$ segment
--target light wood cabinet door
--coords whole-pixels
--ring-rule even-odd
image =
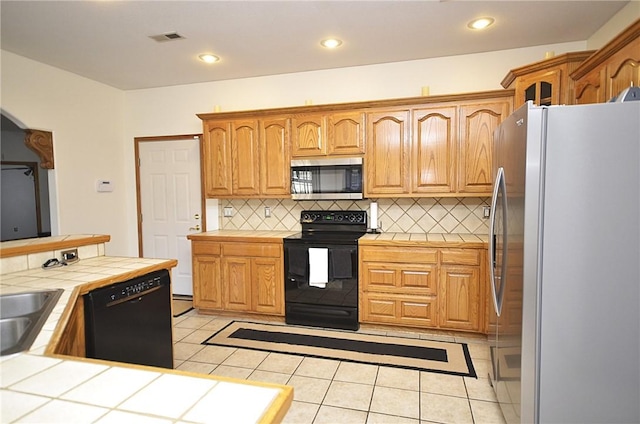
[[[248,120],[246,121],[236,121],[232,122],[232,167],[233,187],[232,194],[240,196],[251,196],[259,194],[260,189],[259,180],[259,168],[260,164],[259,155],[259,146],[258,141],[259,137],[258,124],[256,120]]]
[[[457,162],[457,109],[454,105],[449,107],[421,108],[413,110],[413,132],[411,152],[411,173],[412,177],[411,192],[416,193],[449,193],[455,191],[455,173]]]
[[[254,258],[252,262],[253,286],[253,293],[252,297],[253,301],[252,310],[256,312],[280,315],[284,315],[284,307],[283,300],[284,296],[283,289],[284,283],[283,281],[282,258]]]
[[[272,118],[261,120],[260,125],[260,193],[267,196],[290,195],[290,120],[285,117],[280,118]]]
[[[211,242],[197,242],[192,242],[193,266],[193,299],[194,307],[205,309],[219,309],[223,308],[222,293],[221,264],[220,261],[220,247],[219,243]]]
[[[242,257],[223,257],[222,262],[223,274],[225,283],[224,298],[224,309],[228,310],[247,311],[251,311],[251,259]]]
[[[320,114],[311,114],[309,115],[294,115],[291,120],[292,124],[292,147],[291,152],[293,157],[320,156],[326,155],[327,151],[327,141],[325,116]]]
[[[227,121],[205,121],[204,126],[202,159],[203,163],[205,187],[205,195],[208,197],[227,196],[232,194],[233,189],[231,140],[232,134],[231,123]]]
[[[366,173],[366,180],[365,193],[366,197],[391,197],[395,195],[408,194],[410,190],[410,161],[409,157],[410,151],[410,127],[410,113],[408,109],[371,112],[366,115],[367,137],[367,148],[365,156]]]
[[[511,110],[511,103],[507,101],[497,101],[483,104],[469,104],[460,107],[460,128],[458,178],[457,191],[461,193],[470,193],[491,196],[493,183],[492,166],[492,155],[493,133],[500,123],[507,118]]]
[[[327,120],[327,134],[328,140],[327,155],[359,155],[364,153],[365,149],[365,130],[364,126],[365,118],[365,113],[358,111],[352,112],[336,113],[328,115]]]
[[[430,296],[409,296],[385,293],[371,293],[361,302],[360,311],[360,320],[363,322],[392,324],[397,325],[419,327],[437,327],[437,298]]]
[[[622,91],[630,86],[640,86],[640,37],[623,51],[613,56],[608,62],[606,66],[606,82],[605,80],[606,93],[605,102],[617,95]]]
[[[406,294],[430,295],[436,293],[436,282],[437,264],[422,264],[418,263],[412,264],[376,263],[364,262],[362,269],[364,274],[361,279],[361,283],[368,292],[394,292]]]
[[[562,69],[552,69],[534,73],[528,76],[518,79],[515,86],[515,105],[521,105],[530,100],[536,105],[556,105],[561,104],[561,92],[567,89],[561,86],[562,76]]]
[[[480,331],[480,268],[476,266],[452,265],[445,265],[441,267],[440,278],[440,284],[438,294],[440,300],[439,323],[441,328],[457,329],[461,330],[476,331]]]
[[[577,104],[585,104],[600,103],[605,101],[605,95],[604,72],[600,68],[587,74],[575,83],[575,93],[576,97],[575,102]]]

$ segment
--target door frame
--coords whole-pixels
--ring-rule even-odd
[[[161,136],[135,137],[134,139],[136,190],[137,220],[138,242],[138,256],[143,258],[142,215],[140,173],[140,154],[139,149],[140,143],[149,142],[176,141],[186,141],[189,139],[196,139],[199,141],[200,153],[200,165],[201,185],[200,189],[201,215],[202,229],[206,228],[206,221],[204,187],[204,179],[202,163],[202,159],[203,139],[202,134],[189,134],[185,135]]]

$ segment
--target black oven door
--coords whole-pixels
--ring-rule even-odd
[[[285,315],[287,323],[323,327],[349,329],[358,329],[358,254],[357,243],[341,244],[327,244],[320,242],[306,242],[302,240],[285,240],[284,246],[285,276]],[[319,282],[315,279],[313,274],[314,270],[310,263],[310,249],[326,249],[326,279]]]

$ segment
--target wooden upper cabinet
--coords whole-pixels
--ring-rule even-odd
[[[255,119],[244,119],[221,121],[204,120],[204,136],[202,154],[202,162],[205,192],[206,197],[212,198],[249,197],[286,197],[290,192],[290,122],[288,117],[274,117],[261,120]]]
[[[204,121],[203,160],[203,174],[207,197],[220,198],[267,198],[286,197],[290,195],[290,164],[292,158],[350,157],[364,157],[365,186],[363,194],[367,197],[456,196],[490,195],[492,182],[491,167],[491,142],[494,129],[513,109],[513,89],[474,93],[386,100],[348,104],[315,106],[313,110],[295,108],[198,115]]]
[[[346,111],[327,114],[310,114],[294,115],[292,119],[292,144],[291,153],[293,157],[309,157],[343,155],[360,155],[364,153],[364,111]]]
[[[501,83],[504,88],[515,88],[514,104],[516,108],[531,100],[536,105],[575,104],[575,95],[574,82],[570,75],[583,61],[591,55],[594,51],[585,51],[583,52],[573,52],[560,55],[511,70],[505,77]]]
[[[597,69],[583,76],[575,85],[576,104],[587,104],[605,102],[605,92],[604,73],[601,69]]]
[[[379,195],[400,194],[406,194],[410,192],[409,181],[410,163],[409,159],[410,141],[409,137],[410,113],[409,109],[397,109],[393,110],[370,112],[366,116],[367,128],[367,142],[368,146],[365,156],[366,176],[365,197],[375,197]]]
[[[204,121],[204,135],[202,156],[203,160],[203,170],[205,185],[205,193],[207,197],[227,196],[232,194],[232,179],[231,126],[231,122],[225,121],[218,122],[214,121]]]
[[[454,105],[447,107],[439,107],[414,109],[412,114],[413,130],[411,153],[411,164],[412,174],[411,190],[415,193],[447,193],[455,191],[455,178],[457,143],[457,109]]]
[[[631,86],[640,86],[640,38],[635,42],[635,57],[627,57],[623,54],[619,54],[607,65],[606,70],[605,85],[610,98],[616,96],[625,89]]]
[[[275,118],[268,118],[260,121],[260,192],[264,195],[288,195],[290,192],[290,119],[286,117],[277,117]]]
[[[460,132],[458,166],[457,192],[462,193],[471,193],[481,195],[491,195],[493,182],[492,167],[492,148],[494,131],[502,121],[508,117],[511,112],[512,105],[510,100],[497,100],[493,102],[478,104],[469,104],[460,107]]]
[[[352,112],[336,113],[327,116],[327,135],[328,139],[327,152],[330,155],[362,155],[365,151],[365,130],[364,126],[365,118],[365,113],[361,111],[356,111]]]
[[[291,152],[293,157],[312,156],[325,156],[327,152],[326,121],[326,117],[321,114],[311,114],[309,115],[294,115],[292,118],[292,148]]]
[[[232,136],[231,140],[232,162],[232,192],[234,195],[247,196],[258,195],[260,190],[259,181],[259,165],[258,124],[257,120],[248,120],[246,121],[236,121],[232,122]]]
[[[623,90],[631,85],[640,86],[640,19],[638,19],[607,44],[586,59],[571,74],[571,78],[575,80],[576,90],[576,103],[581,104],[606,102],[617,95]]]
[[[556,105],[560,104],[561,100],[560,92],[562,71],[558,69],[542,72],[538,75],[534,74],[518,80],[516,84],[516,104],[521,105],[530,100],[536,105],[540,106],[545,105]]]

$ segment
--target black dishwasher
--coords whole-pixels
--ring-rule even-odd
[[[161,270],[123,282],[94,290],[84,295],[85,315],[86,354],[88,358],[102,359],[142,365],[148,365],[166,368],[173,368],[172,324],[170,277],[168,270]]]

